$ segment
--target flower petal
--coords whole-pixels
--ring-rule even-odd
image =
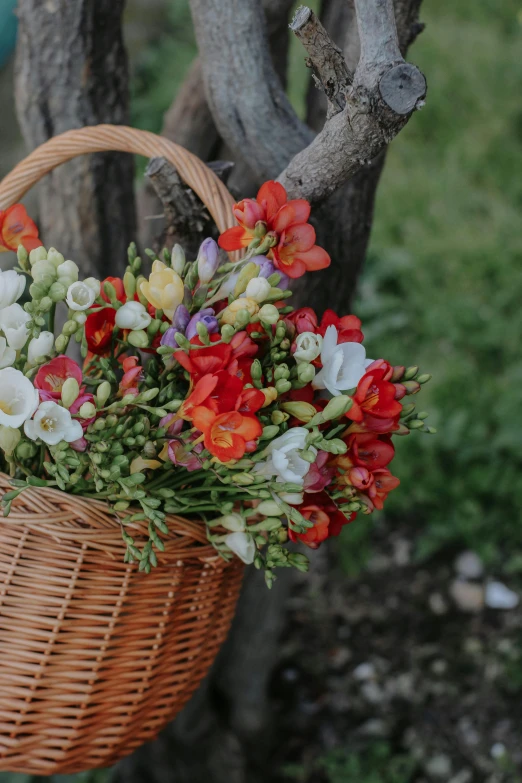
[[[270,222],[275,216],[279,210],[287,201],[287,194],[285,189],[280,183],[273,181],[266,181],[261,187],[258,192],[256,199],[265,210],[267,222]]]
[[[307,271],[317,271],[329,267],[331,260],[329,254],[324,249],[319,246],[314,244],[309,250],[296,252],[295,258],[304,263]]]
[[[302,224],[296,224],[292,225],[282,233],[279,244],[277,248],[279,256],[284,260],[292,256],[297,256],[301,257],[305,252],[311,249],[314,245],[316,237],[316,232],[312,225],[307,222]]]
[[[241,226],[236,226],[225,231],[219,236],[218,243],[220,247],[226,251],[233,251],[249,246],[254,234]]]
[[[295,199],[289,201],[280,208],[273,221],[272,228],[279,233],[290,227],[292,224],[307,224],[311,209],[309,202],[303,199]]]

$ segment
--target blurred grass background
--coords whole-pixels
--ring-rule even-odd
[[[370,356],[384,356],[393,363],[418,364],[434,378],[423,391],[418,404],[430,412],[429,423],[439,428],[435,437],[412,436],[396,440],[398,455],[394,468],[403,485],[388,498],[387,519],[392,525],[407,520],[417,529],[417,554],[423,558],[447,546],[465,545],[477,551],[488,562],[522,574],[520,499],[522,492],[522,416],[520,412],[522,299],[522,106],[520,100],[522,81],[522,7],[517,0],[424,0],[421,16],[427,27],[409,54],[428,77],[428,102],[392,144],[379,190],[369,258],[359,286],[355,310],[362,317]],[[166,29],[135,58],[133,86],[133,122],[156,132],[196,50],[186,2],[170,4]],[[351,571],[368,551],[373,522],[363,520],[344,531],[342,550],[344,565]],[[303,115],[307,73],[299,41],[291,41],[289,92],[296,109]]]

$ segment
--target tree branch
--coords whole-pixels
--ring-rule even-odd
[[[404,62],[399,47],[392,0],[355,0],[361,54],[344,110],[328,118],[323,128],[310,145],[295,156],[278,178],[291,197],[305,198],[313,202],[320,201],[340,187],[359,170],[375,158],[405,125],[412,111],[423,101],[426,91],[425,78],[416,67]]]

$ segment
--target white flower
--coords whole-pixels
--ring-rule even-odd
[[[235,553],[244,563],[249,564],[253,562],[256,552],[256,548],[254,540],[251,534],[244,532],[234,532],[229,534],[225,538],[225,543],[231,551]]]
[[[41,403],[32,420],[25,422],[24,429],[27,436],[32,440],[40,439],[49,445],[56,445],[62,441],[70,443],[75,441],[82,437],[83,433],[82,427],[79,421],[72,419],[70,412],[52,400]]]
[[[121,329],[140,330],[146,329],[153,320],[142,303],[135,301],[129,301],[119,308],[117,312],[115,321],[117,326]]]
[[[8,345],[15,350],[20,350],[26,343],[28,336],[27,322],[31,320],[30,316],[19,304],[13,304],[8,307],[0,311],[0,327],[3,331],[7,340]]]
[[[26,282],[26,278],[13,270],[4,271],[0,270],[0,310],[4,309],[15,303],[20,297],[24,291]]]
[[[0,369],[2,369],[10,366],[14,363],[16,356],[16,351],[13,349],[7,346],[7,342],[4,337],[0,337]]]
[[[332,325],[327,328],[323,342],[321,354],[322,369],[315,377],[312,383],[313,389],[327,389],[332,395],[337,396],[348,390],[355,388],[365,372],[367,363],[365,349],[361,344],[353,342],[337,343],[338,337],[338,332],[336,327]]]
[[[259,463],[254,467],[254,472],[267,477],[276,476],[276,482],[287,482],[302,485],[305,477],[311,467],[310,463],[300,456],[299,451],[306,449],[306,439],[309,433],[307,429],[300,427],[294,427],[270,443],[266,450],[269,456],[268,460]],[[316,452],[314,448],[309,448],[311,452]]]
[[[304,497],[303,493],[290,493],[282,492],[278,494],[282,500],[288,504],[293,506],[297,506],[303,503]]]
[[[57,268],[57,273],[59,281],[69,285],[78,281],[79,269],[76,263],[70,260],[66,260],[61,264]]]
[[[83,282],[73,282],[69,287],[67,293],[66,302],[71,309],[75,311],[83,311],[91,307],[95,300],[96,294],[94,290]]]
[[[101,289],[101,284],[99,280],[93,277],[89,277],[84,280],[83,283],[94,291],[95,291],[96,297],[100,295]]]
[[[30,418],[38,406],[39,400],[38,391],[23,373],[13,368],[0,369],[0,424],[7,427],[16,428],[20,427],[26,420]]]
[[[28,349],[28,362],[31,364],[36,364],[41,359],[50,355],[54,345],[54,334],[49,331],[42,331],[38,338],[34,338],[29,342]]]
[[[297,336],[295,343],[296,349],[293,355],[297,361],[307,362],[311,362],[319,356],[321,352],[323,343],[323,339],[321,335],[317,335],[311,332],[303,332]]]
[[[271,290],[271,286],[267,279],[262,277],[255,277],[248,282],[245,294],[246,297],[254,299],[258,303],[264,302],[268,296]]]

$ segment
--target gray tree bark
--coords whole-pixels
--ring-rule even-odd
[[[69,129],[102,123],[129,124],[129,100],[127,59],[122,36],[122,14],[125,0],[18,0],[19,28],[15,82],[18,118],[27,147],[31,150],[51,137]],[[66,257],[72,258],[88,274],[99,270],[108,274],[117,273],[124,263],[129,242],[135,238],[136,223],[133,190],[134,161],[131,156],[119,153],[103,153],[78,158],[55,170],[39,186],[39,203],[41,233],[44,244],[56,246]]]

